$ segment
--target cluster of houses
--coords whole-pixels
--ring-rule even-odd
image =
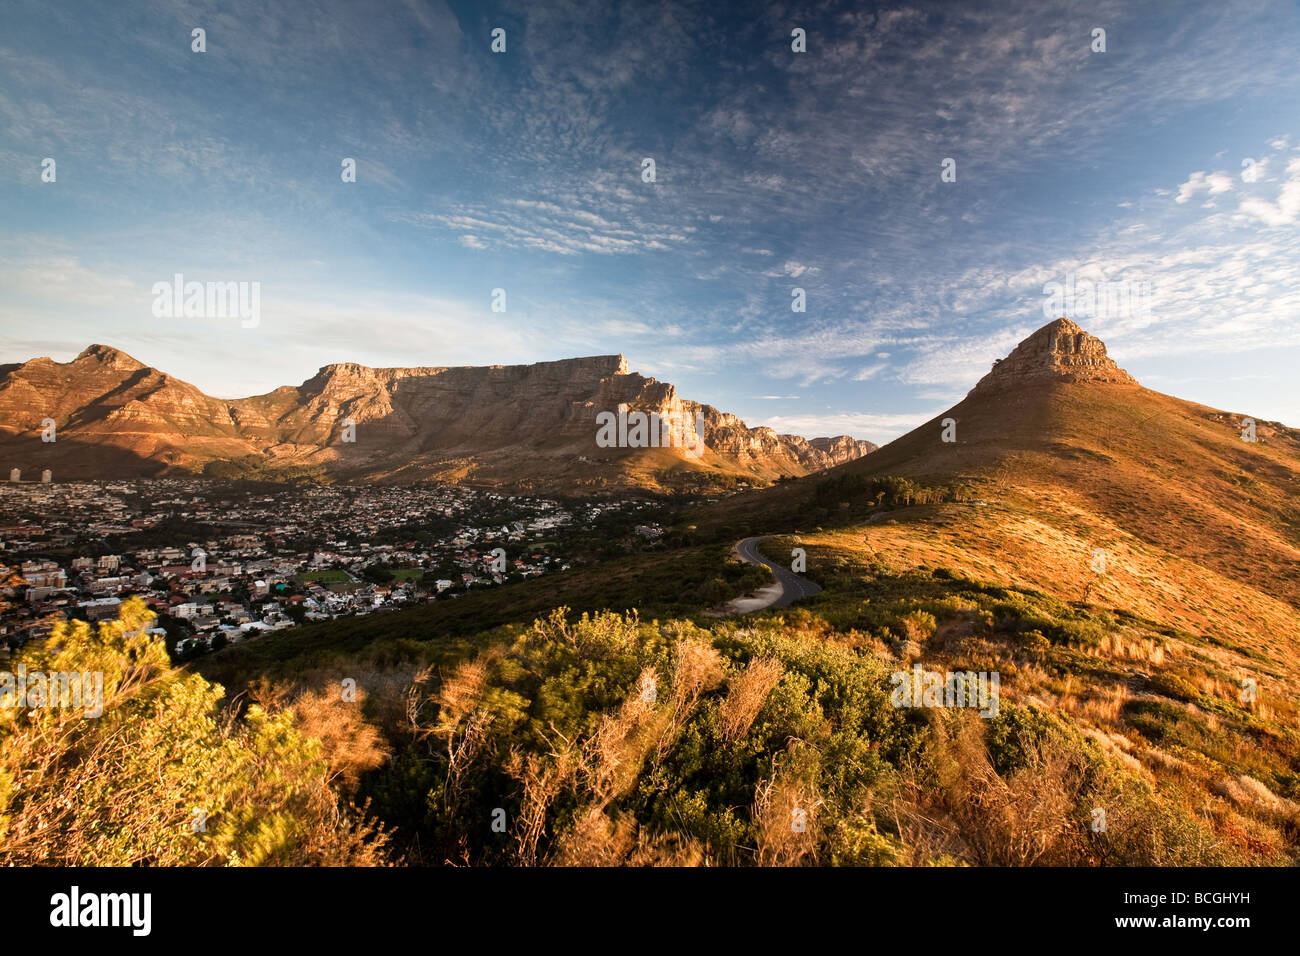
[[[566,508],[554,501],[453,488],[435,489],[316,487],[232,495],[213,485],[182,479],[156,479],[133,482],[0,486],[0,649],[47,635],[58,621],[73,617],[93,621],[113,618],[125,598],[140,595],[159,616],[178,654],[190,654],[307,622],[371,613],[460,596],[469,589],[569,568],[549,540],[620,505],[606,501]],[[171,527],[221,529],[220,535],[159,544]],[[660,533],[657,525],[637,525],[636,532],[650,540]],[[148,544],[111,552],[112,545],[134,541]]]

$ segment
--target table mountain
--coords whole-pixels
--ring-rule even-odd
[[[845,436],[809,439],[748,426],[733,415],[681,398],[673,385],[632,372],[621,354],[513,366],[376,368],[350,363],[324,366],[308,381],[245,399],[221,400],[108,346],[92,345],[67,364],[41,358],[0,368],[0,445],[6,462],[32,478],[47,467],[59,478],[114,478],[188,471],[228,477],[312,476],[400,482],[434,479],[526,488],[579,491],[625,488],[717,487],[739,480],[804,475],[860,457],[876,446]],[[678,421],[703,421],[704,453],[696,460],[678,448],[600,448],[595,439],[599,412],[618,412],[620,406]],[[41,442],[43,422],[55,422],[56,442]]]

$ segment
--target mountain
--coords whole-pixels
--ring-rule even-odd
[[[733,415],[679,397],[674,386],[630,371],[622,355],[588,357],[518,366],[374,368],[349,363],[325,366],[306,382],[245,399],[220,400],[107,346],[92,345],[67,364],[41,358],[0,368],[0,448],[6,462],[31,474],[50,467],[58,478],[109,478],[189,472],[231,477],[310,475],[392,482],[448,480],[526,488],[595,491],[620,488],[707,487],[747,479],[766,480],[809,473],[861,457],[876,446],[844,436],[810,439],[749,427]],[[596,441],[599,412],[617,413],[620,406],[685,422],[703,421],[704,452],[693,458],[680,448],[601,448]],[[39,436],[47,418],[55,422],[56,442],[43,443]],[[346,424],[355,426],[355,441],[344,441]]]
[[[1104,344],[1067,319],[1058,319],[1031,335],[981,379],[962,402],[860,462],[844,466],[861,474],[898,474],[933,482],[980,476],[1060,504],[1060,516],[1079,508],[1095,516],[1102,525],[1133,535],[1171,555],[1190,560],[1300,606],[1300,431],[1241,412],[1229,413],[1144,388],[1107,356]],[[943,420],[955,420],[955,442],[943,442]],[[1255,421],[1255,442],[1243,441],[1243,421]]]
[[[977,384],[975,389],[985,394],[1021,389],[1032,384],[1049,384],[1073,382],[1088,382],[1130,386],[1137,386],[1136,380],[1109,358],[1104,343],[1083,330],[1069,319],[1060,318],[1042,327],[1019,344],[1005,359],[995,360],[992,371]]]
[[[1241,412],[1228,412],[1146,389],[1109,358],[1104,344],[1068,319],[1057,319],[1032,334],[978,382],[960,403],[864,458],[814,476],[718,504],[711,519],[747,533],[820,524],[858,528],[853,550],[868,540],[873,553],[898,555],[916,563],[952,563],[973,576],[1029,587],[1075,602],[1087,587],[1090,602],[1143,615],[1163,626],[1220,640],[1274,659],[1284,646],[1288,668],[1300,664],[1300,649],[1280,637],[1300,629],[1300,430]],[[868,507],[863,489],[879,489],[885,478],[900,478],[936,491],[920,495],[950,502],[925,509]],[[1099,549],[1108,555],[1107,572],[1096,575],[1091,566]],[[1245,420],[1253,420],[1255,442],[1242,439]],[[838,531],[825,539],[846,546]]]
[[[60,478],[118,477],[155,474],[175,466],[247,454],[250,449],[233,428],[227,403],[206,396],[196,388],[106,346],[92,345],[69,363],[58,363],[42,356],[22,364],[0,367],[0,448],[9,467],[20,467],[29,478],[48,467]],[[47,419],[55,421],[55,442],[44,443],[40,435]]]

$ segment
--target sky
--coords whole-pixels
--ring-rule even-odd
[[[964,4],[561,2],[479,3],[462,0],[128,3],[7,0],[0,7],[0,362],[72,358],[92,342],[111,345],[219,397],[241,397],[304,381],[329,362],[398,366],[513,364],[622,352],[632,368],[755,424],[808,436],[844,434],[883,443],[949,407],[1020,340],[1055,316],[1051,283],[1107,283],[1109,289],[1148,293],[1062,311],[1105,342],[1112,357],[1150,388],[1235,412],[1300,427],[1300,6],[1293,2]],[[259,283],[258,319],[156,314],[154,286],[178,274],[187,281]]]

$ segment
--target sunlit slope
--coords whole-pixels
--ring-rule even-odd
[[[1142,388],[1101,384],[1053,383],[1028,387],[1015,393],[973,394],[951,410],[860,461],[836,470],[863,475],[906,475],[930,483],[975,480],[987,496],[1020,488],[1059,509],[1063,519],[1075,522],[1082,513],[1099,529],[1107,527],[1291,604],[1300,606],[1300,443],[1294,430],[1258,422],[1255,443],[1242,440],[1241,415],[1224,413]],[[943,442],[943,419],[953,419],[956,442]],[[1094,547],[1106,545],[1099,531]]]

